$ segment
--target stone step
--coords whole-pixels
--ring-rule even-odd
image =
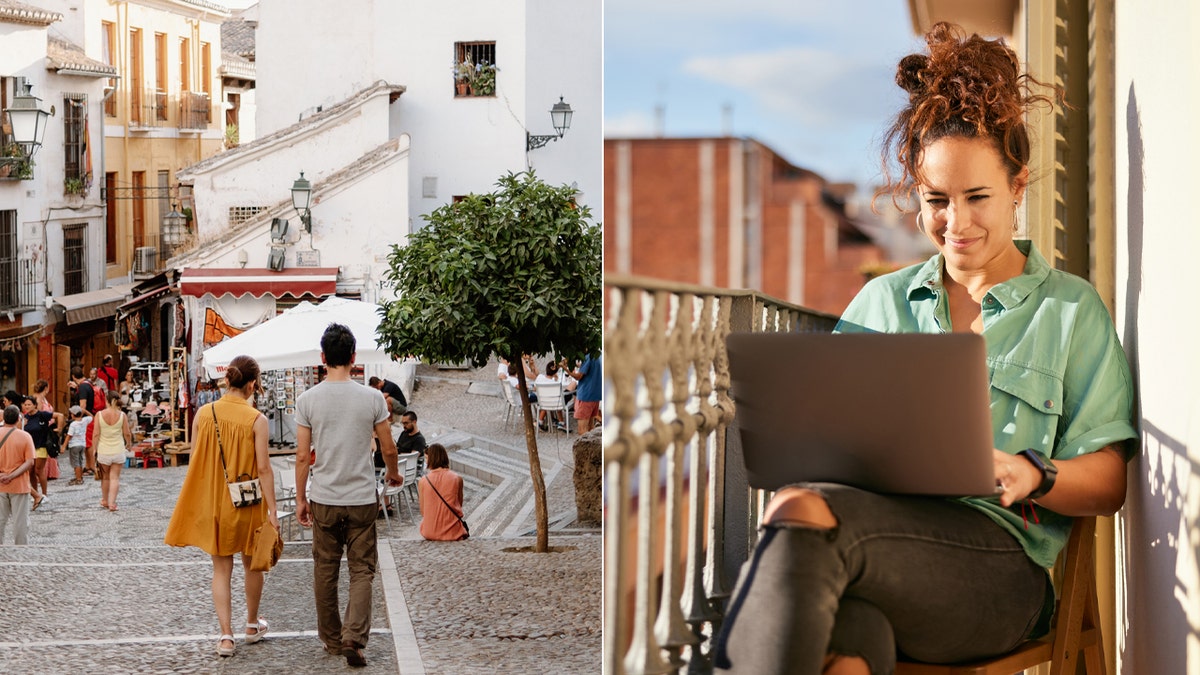
[[[503,483],[508,478],[514,476],[529,476],[529,468],[527,462],[483,448],[472,447],[457,449],[450,453],[450,463],[453,470],[463,475],[469,475],[496,485]]]

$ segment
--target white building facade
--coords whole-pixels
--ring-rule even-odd
[[[408,192],[410,231],[420,227],[427,213],[457,196],[491,191],[499,176],[532,168],[549,184],[575,184],[598,222],[602,219],[602,16],[600,0],[567,3],[538,0],[499,3],[475,0],[446,3],[367,1],[348,4],[305,0],[265,0],[259,4],[257,45],[258,97],[257,133],[265,135],[292,124],[302,115],[335,104],[378,80],[401,85],[407,90],[391,111],[392,136],[407,132],[412,138]],[[498,68],[493,95],[456,97],[452,67],[465,48],[492,55]],[[527,152],[526,135],[554,135],[549,110],[561,98],[574,109],[570,128],[559,140]]]
[[[266,0],[244,14],[255,21],[255,139],[181,171],[176,175],[195,206],[195,242],[166,265],[181,276],[180,291],[187,310],[193,368],[215,336],[207,329],[214,314],[234,331],[248,328],[300,299],[316,300],[332,293],[377,302],[395,297],[385,277],[388,253],[422,225],[426,214],[462,195],[492,191],[501,175],[533,169],[548,183],[574,185],[597,221],[602,202],[601,4],[596,0],[563,6],[543,0],[507,3],[356,2],[350,5],[304,0]],[[498,65],[493,84],[462,92],[451,69],[455,61]],[[301,174],[312,184],[311,232],[305,231],[291,200],[291,187]],[[549,109],[561,99],[574,109],[570,127],[561,137],[553,130]],[[368,367],[368,373],[403,378],[399,364]],[[279,219],[289,219],[288,235],[272,237],[271,227]],[[533,150],[530,136],[555,136]]]

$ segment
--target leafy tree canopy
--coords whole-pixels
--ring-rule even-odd
[[[387,276],[395,285],[399,299],[383,303],[384,317],[379,328],[380,345],[393,356],[417,355],[428,361],[451,362],[468,361],[480,368],[493,353],[510,358],[526,353],[578,357],[599,352],[602,326],[601,227],[590,222],[590,210],[573,202],[576,190],[568,186],[552,187],[528,172],[501,177],[494,193],[468,196],[464,200],[437,208],[428,217],[428,225],[408,238],[407,245],[392,247]]]

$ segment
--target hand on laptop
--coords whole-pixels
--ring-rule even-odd
[[[1025,498],[1039,486],[1042,479],[1041,472],[1032,463],[1020,456],[1012,455],[994,448],[993,453],[995,473],[998,489],[997,495],[1002,505],[1007,507]]]

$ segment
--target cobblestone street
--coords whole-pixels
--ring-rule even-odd
[[[317,673],[350,670],[343,658],[325,655],[317,639],[312,595],[310,546],[306,541],[288,541],[281,563],[267,577],[261,614],[272,623],[269,638],[255,645],[238,642],[235,657],[221,660],[215,653],[218,629],[209,589],[210,562],[206,553],[164,546],[161,538],[187,467],[124,470],[117,514],[98,507],[99,483],[89,479],[81,486],[66,486],[69,469],[63,456],[64,477],[50,483],[49,498],[31,517],[30,546],[0,546],[0,584],[7,589],[0,614],[0,673]],[[573,523],[570,439],[543,439],[541,454],[548,485],[554,554],[514,552],[533,543],[532,536],[511,536],[533,530],[529,507],[515,508],[505,524],[492,527],[498,536],[474,536],[467,542],[424,542],[405,508],[394,514],[390,528],[380,520],[380,569],[376,580],[372,638],[366,649],[367,673],[595,673],[601,669],[601,540],[598,529]],[[485,389],[496,368],[444,372],[422,365],[413,404],[426,437],[457,438],[467,433],[524,453],[524,440],[518,426],[503,430],[503,401],[490,394],[467,393],[469,388]],[[467,480],[467,513],[474,533],[501,501],[490,497],[497,488],[483,480]],[[245,612],[239,563],[234,572],[235,633]],[[348,586],[343,564],[342,598]]]

